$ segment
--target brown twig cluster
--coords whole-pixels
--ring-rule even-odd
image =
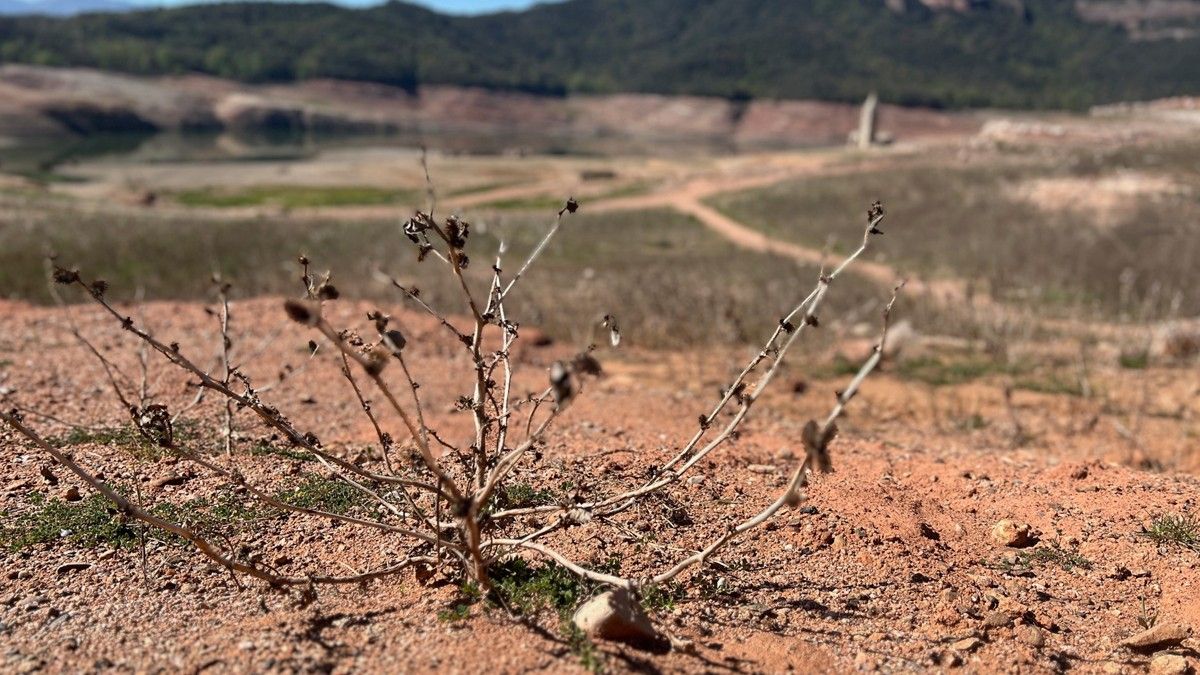
[[[420,211],[403,226],[420,259],[456,277],[462,295],[466,324],[428,305],[417,290],[392,282],[414,306],[434,317],[469,357],[470,392],[457,405],[472,416],[475,431],[469,441],[451,442],[427,421],[420,388],[406,360],[409,338],[382,311],[369,314],[375,334],[367,337],[333,326],[324,309],[340,295],[328,276],[311,273],[308,258],[300,257],[304,296],[285,302],[286,315],[340,352],[343,375],[378,438],[383,461],[374,468],[344,459],[326,448],[314,430],[304,429],[262,397],[267,388],[256,388],[231,360],[229,288],[217,278],[221,344],[218,368],[204,369],[175,343],[162,342],[106,298],[104,282],[86,282],[75,269],[55,268],[54,282],[81,290],[142,345],[185,373],[198,385],[195,406],[206,393],[222,399],[224,460],[186,443],[173,430],[180,413],[147,401],[144,384],[136,402],[124,393],[114,365],[77,330],[75,335],[101,363],[135,429],[145,440],[224,480],[244,494],[277,509],[302,513],[402,536],[409,545],[407,553],[380,569],[349,576],[287,576],[222,548],[195,530],[160,518],[119,492],[45,440],[27,421],[19,407],[0,412],[3,422],[113,502],[120,513],[181,537],[223,567],[283,588],[366,582],[418,565],[469,578],[486,591],[494,564],[523,550],[546,558],[592,581],[636,592],[671,581],[690,568],[701,565],[732,540],[800,502],[811,472],[831,471],[830,444],[837,433],[836,421],[881,359],[896,292],[883,312],[883,331],[875,351],[842,392],[825,420],[809,422],[801,438],[807,452],[778,497],[761,511],[654,575],[630,579],[592,569],[545,544],[549,534],[596,519],[611,517],[678,483],[686,474],[734,437],[782,366],[789,351],[805,331],[821,325],[819,311],[832,285],[880,233],[884,212],[878,201],[870,207],[861,245],[830,272],[823,269],[813,289],[777,322],[765,343],[726,386],[712,408],[699,417],[696,430],[667,462],[648,468],[645,482],[630,490],[602,497],[574,498],[567,503],[505,508],[499,496],[517,471],[544,442],[556,419],[580,394],[586,381],[600,372],[595,345],[551,366],[543,391],[523,398],[514,393],[514,346],[520,338],[519,326],[509,315],[508,298],[579,204],[569,199],[548,232],[510,277],[502,267],[503,245],[494,260],[486,294],[478,294],[467,281],[471,224],[454,216],[440,221]],[[378,520],[291,505],[238,471],[234,415],[251,413],[297,448],[312,454],[329,472],[380,507]],[[388,422],[369,400],[377,395],[404,429],[399,439],[387,430]],[[606,314],[602,324],[614,349],[621,337],[616,318]],[[413,463],[394,456],[403,447],[412,450]],[[484,336],[498,331],[498,343]]]

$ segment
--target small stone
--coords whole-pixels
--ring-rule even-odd
[[[9,493],[21,491],[29,487],[30,483],[28,480],[18,479],[7,484],[4,491]]]
[[[991,531],[991,539],[998,545],[1016,548],[1028,547],[1038,541],[1028,524],[1006,519],[996,522]]]
[[[746,467],[751,472],[762,474],[773,474],[777,472],[777,468],[773,465],[751,464]]]
[[[702,475],[695,475],[688,478],[687,481],[688,484],[694,486],[702,484],[705,480],[705,477]]]
[[[43,465],[39,468],[39,472],[48,485],[53,486],[58,485],[59,481],[58,477],[53,472],[49,466]]]
[[[975,651],[983,645],[983,642],[979,639],[975,637],[969,637],[955,641],[955,642],[950,645],[952,649],[959,652],[968,653]]]
[[[1152,659],[1150,663],[1149,670],[1149,675],[1186,675],[1192,671],[1185,657],[1174,654],[1159,654]]]
[[[1045,646],[1046,642],[1045,633],[1039,627],[1030,625],[1025,625],[1017,628],[1016,633],[1017,640],[1032,647],[1039,649]]]
[[[85,570],[91,567],[93,563],[80,561],[73,561],[71,562],[63,563],[56,568],[56,574],[61,575],[69,572]]]
[[[1142,652],[1153,652],[1164,648],[1176,646],[1191,637],[1193,631],[1190,626],[1174,623],[1158,624],[1147,630],[1136,634],[1124,640],[1119,644],[1129,649]]]
[[[638,647],[655,647],[661,645],[663,640],[628,589],[619,588],[599,594],[583,604],[576,611],[572,620],[577,627],[590,637],[620,642]]]
[[[987,614],[984,619],[984,625],[989,628],[1001,628],[1009,626],[1015,621],[1016,616],[1013,612],[1007,611],[994,611]]]
[[[181,475],[169,475],[155,480],[151,484],[151,489],[160,489],[164,487],[181,485],[189,480],[191,476]]]
[[[877,669],[877,664],[872,656],[865,651],[860,651],[856,653],[854,661],[856,667],[860,670],[865,670],[872,671]]]
[[[76,502],[81,500],[81,495],[78,488],[74,486],[69,486],[62,493],[62,500],[69,502]]]

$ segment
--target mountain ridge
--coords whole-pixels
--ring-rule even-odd
[[[892,103],[951,108],[986,107],[1080,109],[1099,104],[1200,93],[1200,40],[1185,34],[1191,9],[1200,23],[1200,1],[1164,0],[1147,7],[1172,9],[1173,39],[1140,39],[1130,29],[1144,24],[1128,2],[1091,0],[679,0],[572,0],[524,10],[468,17],[444,15],[399,1],[361,10],[322,4],[231,3],[62,18],[0,18],[0,62],[85,67],[148,75],[203,73],[249,82],[281,82],[318,78],[371,81],[412,89],[428,84],[471,86],[545,94],[633,92],[704,96],[857,101],[873,90]]]

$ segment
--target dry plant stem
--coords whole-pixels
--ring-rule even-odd
[[[382,483],[408,486],[433,492],[439,492],[440,488],[418,481],[372,473],[326,452],[297,429],[278,412],[262,403],[254,396],[240,394],[200,369],[178,350],[166,345],[135,325],[132,320],[116,311],[102,295],[79,280],[77,282],[96,302],[121,323],[123,328],[148,344],[174,364],[199,378],[199,386],[215,391],[256,413],[265,423],[281,432],[295,445],[307,450],[319,459],[332,463],[342,470]]]
[[[418,447],[424,463],[437,480],[441,488],[449,498],[456,502],[462,501],[462,492],[455,483],[442,469],[432,454],[426,441],[427,435],[418,429],[416,425],[377,371],[373,369],[366,359],[348,344],[342,338],[325,319],[319,318],[316,327],[347,356],[358,363],[401,418]]]
[[[346,577],[320,576],[291,577],[278,575],[257,566],[238,561],[227,556],[206,539],[194,531],[153,515],[127,499],[79,465],[71,458],[50,445],[35,432],[10,413],[0,412],[0,419],[29,440],[107,498],[125,515],[187,540],[202,553],[227,569],[245,574],[264,581],[273,586],[299,586],[315,584],[348,584],[359,583],[398,573],[414,563],[424,561],[416,559],[407,559],[394,566],[373,572]]]
[[[559,210],[555,223],[547,233],[539,242],[522,265],[517,272],[499,294],[496,299],[497,303],[502,303],[534,261],[538,258],[549,242],[557,233],[560,229],[568,209],[565,207]]]
[[[436,311],[415,292],[402,284],[394,278],[389,277],[391,284],[419,307],[432,317],[438,320],[440,324],[452,333],[458,342],[463,342],[468,336],[460,331],[443,316]]]
[[[778,498],[762,511],[723,534],[702,550],[688,556],[666,571],[652,578],[650,584],[655,585],[669,582],[691,566],[702,564],[713,554],[738,536],[768,521],[785,506],[798,503],[799,499],[798,490],[807,484],[807,477],[815,460],[810,452],[793,474],[787,488]],[[891,312],[903,282],[895,290],[883,313],[883,327],[880,338],[873,353],[860,369],[845,390],[839,393],[836,404],[817,432],[817,438],[828,436],[835,422],[843,413],[847,404],[854,398],[865,379],[878,365],[884,354]]]
[[[230,360],[230,351],[232,344],[229,334],[230,310],[226,284],[220,281],[219,277],[215,277],[214,281],[218,287],[218,293],[221,304],[220,325],[220,335],[222,343],[221,359],[224,371],[223,385],[229,386],[233,375],[233,369]],[[233,424],[234,411],[232,401],[226,397],[224,404],[224,450],[227,455],[232,454],[234,429]]]
[[[405,424],[417,445],[426,467],[436,478],[441,489],[456,509],[463,511],[462,524],[477,583],[485,590],[489,588],[487,565],[480,548],[482,535],[478,521],[472,514],[469,502],[452,478],[443,470],[430,451],[427,441],[428,435],[417,427],[381,376],[379,370],[372,367],[366,358],[351,348],[324,318],[317,317],[316,327],[347,356],[359,363]]]
[[[371,424],[381,445],[381,451],[385,465],[389,472],[395,475],[395,471],[391,464],[389,447],[391,443],[387,435],[380,425],[370,405],[366,400],[351,371],[348,358],[345,353],[341,353],[342,367],[341,372],[350,385],[361,408]]]
[[[499,547],[526,548],[537,552],[556,562],[575,574],[581,577],[600,583],[618,587],[633,589],[637,585],[632,580],[587,569],[575,563],[559,552],[538,543],[521,539],[495,539],[485,543],[485,547]]]
[[[166,444],[149,434],[138,421],[139,408],[130,407],[128,411],[137,430],[148,442],[164,447],[184,458],[208,469],[232,481],[245,489],[261,501],[279,509],[310,514],[359,525],[405,534],[410,532],[379,523],[318,510],[295,507],[275,499],[248,483],[238,471],[225,468],[203,459],[195,453],[188,450],[173,440]],[[364,486],[338,473],[328,462],[322,461],[325,466],[332,471],[341,479],[381,504],[395,515],[404,518],[395,506]],[[83,342],[101,363],[107,365],[107,361],[92,344],[80,335],[79,339]],[[412,501],[405,488],[401,485],[401,490],[418,516],[421,512]],[[117,396],[124,400],[121,390],[115,381],[111,383]],[[436,534],[430,543],[441,543]],[[424,534],[417,537],[424,539]]]
[[[771,365],[750,394],[743,395],[738,412],[725,424],[717,436],[697,451],[696,447],[707,434],[708,424],[703,425],[675,457],[666,463],[658,472],[661,477],[650,481],[633,490],[601,500],[575,505],[584,509],[597,509],[619,505],[617,511],[627,507],[630,500],[655,492],[678,481],[693,466],[731,437],[744,420],[755,402],[776,375],[788,351],[809,323],[808,318],[815,317],[829,287],[843,272],[869,248],[870,239],[883,219],[882,214],[872,219],[865,230],[861,245],[828,275],[821,275],[815,288],[782,319],[764,346],[730,384],[717,404],[705,418],[711,423],[728,405],[743,387],[748,377],[763,361],[770,360]],[[494,519],[508,518],[539,513],[549,513],[565,510],[561,505],[549,505],[505,510],[491,514]],[[790,332],[784,327],[803,313],[806,320],[793,327]],[[786,334],[787,338],[782,344],[777,346],[780,337]],[[672,468],[683,461],[679,469]]]

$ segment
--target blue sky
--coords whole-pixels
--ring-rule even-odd
[[[425,5],[440,11],[465,14],[514,9],[523,9],[533,4],[534,0],[418,0],[417,4]]]

